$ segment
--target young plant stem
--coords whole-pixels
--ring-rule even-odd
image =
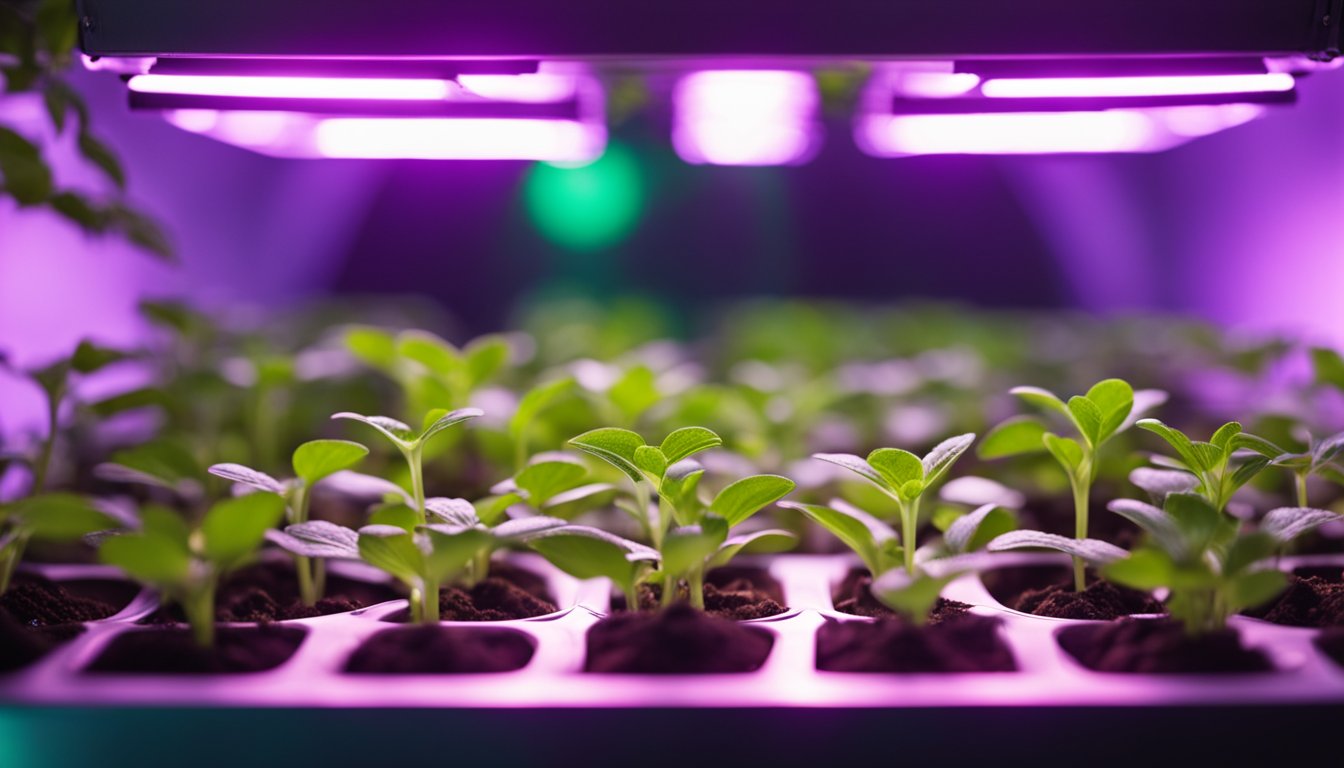
[[[1090,481],[1084,477],[1071,477],[1075,514],[1075,537],[1080,540],[1088,538],[1089,525]],[[1086,563],[1081,557],[1073,556],[1074,586],[1076,592],[1083,592],[1086,588]]]
[[[631,613],[640,611],[638,586],[633,582],[621,586],[626,602],[626,610]]]
[[[439,602],[439,596],[440,588],[438,582],[426,582],[421,596],[422,604],[420,621],[427,624],[433,624],[438,622],[440,617]]]
[[[422,454],[421,446],[417,446],[404,454],[409,468],[412,487],[412,493],[416,511],[420,514],[421,524],[428,522],[425,500]]]
[[[654,548],[659,550],[662,541],[661,520],[657,526],[649,519],[649,511],[651,500],[648,487],[642,482],[634,481],[634,494],[635,504],[638,511],[638,520],[644,528]]]
[[[193,637],[198,647],[207,648],[213,647],[215,636],[214,595],[215,591],[214,577],[201,589],[190,594],[182,601],[182,608],[192,632]]]
[[[32,494],[38,494],[45,490],[47,478],[57,436],[60,399],[54,396],[48,403],[48,431],[46,439],[43,441],[40,453],[34,466],[34,478],[32,490]]]
[[[425,590],[420,587],[413,587],[410,591],[408,602],[412,622],[418,624],[424,622],[423,595]]]
[[[1299,472],[1295,474],[1295,489],[1297,506],[1302,507],[1308,507],[1307,473]]]
[[[21,562],[23,553],[26,547],[27,535],[20,533],[15,535],[11,542],[0,551],[0,595],[4,594],[8,589],[17,566]]]
[[[295,556],[295,566],[301,601],[306,606],[313,606],[322,595],[323,591],[315,581],[313,572],[314,562],[309,558],[302,556]],[[307,487],[301,487],[296,490],[291,506],[292,522],[296,524],[307,522],[309,515],[309,496]]]
[[[904,568],[908,574],[914,575],[915,569],[916,536],[919,517],[919,498],[917,497],[908,502],[900,505],[902,528],[902,548],[904,560]]]
[[[703,567],[694,569],[688,576],[689,597],[691,606],[702,611],[705,609],[704,597],[704,579],[705,573]]]

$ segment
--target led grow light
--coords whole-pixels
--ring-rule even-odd
[[[1291,91],[1295,83],[1293,76],[1286,73],[1265,73],[1260,74],[1141,77],[1076,77],[1004,78],[987,80],[981,87],[982,94],[989,98],[1073,98],[1222,95],[1232,94],[1279,93]]]
[[[674,94],[676,115],[672,133],[673,146],[681,159],[694,164],[757,166],[798,164],[810,159],[819,144],[819,128],[816,117],[818,100],[815,84],[808,74],[792,71],[741,71],[724,70],[697,72],[683,77],[677,84]]]
[[[456,78],[194,74],[157,74],[152,71],[129,78],[133,107],[162,110],[166,118],[178,127],[269,155],[291,157],[446,159],[509,159],[583,163],[601,156],[606,140],[600,87],[594,79],[578,72],[542,72],[518,74],[460,74]]]

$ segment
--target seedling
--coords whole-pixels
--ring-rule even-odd
[[[159,590],[166,598],[182,607],[197,643],[205,648],[214,644],[215,590],[224,576],[251,561],[266,535],[283,517],[285,505],[281,496],[259,492],[214,503],[195,529],[173,511],[152,505],[143,508],[139,531],[109,536],[102,540],[99,551],[102,562],[119,567],[132,577]]]
[[[964,556],[981,549],[991,540],[1016,524],[1015,516],[1008,510],[993,504],[986,504],[952,521],[938,545],[917,548],[914,539],[906,539],[907,545],[890,525],[837,498],[828,506],[782,501],[779,506],[799,511],[831,532],[857,554],[872,577],[871,593],[887,606],[917,625],[926,623],[944,586],[969,569],[972,561]],[[913,569],[905,565],[907,551],[911,553],[914,563]]]
[[[1158,457],[1154,460],[1168,468],[1193,474],[1198,482],[1195,490],[1220,512],[1224,510],[1234,493],[1286,452],[1265,439],[1244,432],[1241,423],[1229,422],[1217,429],[1208,442],[1193,441],[1182,432],[1154,419],[1144,419],[1137,422],[1138,427],[1159,435],[1174,449],[1179,458]]]
[[[1256,531],[1239,532],[1239,521],[1223,513],[1203,494],[1173,493],[1166,496],[1163,508],[1132,500],[1116,500],[1108,508],[1134,522],[1146,532],[1145,543],[1126,557],[1117,558],[1102,567],[1105,577],[1116,583],[1147,591],[1165,587],[1171,593],[1166,605],[1171,616],[1182,622],[1190,635],[1223,629],[1228,616],[1273,599],[1287,584],[1287,576],[1266,563],[1278,549],[1298,536],[1325,522],[1341,519],[1340,515],[1324,510],[1305,508],[1278,508],[1267,513]]]
[[[495,485],[491,490],[492,495],[477,501],[474,505],[481,520],[488,525],[499,521],[510,507],[523,505],[531,509],[534,514],[555,516],[571,519],[617,488],[609,483],[592,482],[588,468],[583,462],[567,454],[559,452],[547,452],[534,456],[512,477]]]
[[[427,623],[438,622],[441,586],[451,583],[471,584],[485,576],[491,554],[501,547],[522,543],[541,532],[566,524],[562,519],[543,517],[531,517],[505,521],[490,529],[480,521],[471,503],[463,499],[431,498],[426,503],[431,522],[423,524],[417,511],[399,503],[376,510],[370,523],[357,531],[325,521],[313,521],[287,526],[283,536],[272,539],[296,555],[307,558],[360,559],[401,581],[409,590],[412,621]]]
[[[422,525],[430,520],[425,505],[425,494],[423,468],[423,450],[429,440],[455,424],[483,415],[480,409],[464,408],[453,411],[435,409],[428,412],[423,421],[423,428],[418,434],[403,422],[384,416],[368,416],[347,412],[333,414],[332,419],[349,419],[362,422],[374,428],[394,445],[406,462],[410,475],[413,507],[419,514],[419,521]]]
[[[622,507],[636,519],[652,543],[660,564],[658,571],[645,577],[662,581],[662,603],[669,606],[675,599],[682,581],[686,581],[691,605],[703,609],[703,580],[707,570],[726,564],[748,545],[777,547],[795,539],[789,531],[769,530],[729,537],[730,531],[760,510],[784,497],[796,487],[790,479],[774,475],[754,475],[739,479],[722,489],[708,504],[701,499],[698,488],[705,470],[688,457],[722,444],[717,434],[702,427],[686,427],[670,433],[659,446],[648,445],[635,431],[607,428],[590,431],[570,440],[578,448],[609,463],[623,472],[633,483],[635,504]],[[598,547],[593,536],[582,537],[584,542],[545,545],[552,549],[559,547]],[[653,504],[650,491],[657,494],[658,504]],[[634,610],[638,601],[627,604]]]
[[[968,433],[941,442],[922,459],[914,454],[898,448],[880,448],[870,453],[866,460],[850,454],[814,454],[813,458],[840,466],[862,477],[897,503],[899,510],[901,529],[901,540],[908,545],[902,548],[904,567],[908,574],[915,574],[915,556],[914,545],[919,519],[921,499],[925,493],[937,483],[975,440],[975,435]]]
[[[1318,476],[1339,484],[1344,485],[1344,465],[1340,464],[1344,456],[1344,431],[1318,441],[1309,435],[1307,451],[1299,453],[1284,453],[1274,458],[1272,465],[1288,468],[1293,473],[1296,502],[1299,507],[1308,507],[1308,481],[1311,476]]]
[[[401,389],[410,413],[428,411],[432,404],[445,403],[456,408],[466,406],[473,392],[499,372],[509,361],[510,349],[504,338],[496,335],[482,336],[460,349],[447,341],[427,331],[409,330],[394,334],[373,327],[354,327],[345,334],[345,345],[352,355],[395,381]]]
[[[339,440],[317,440],[304,443],[295,450],[290,460],[296,478],[280,481],[267,474],[239,464],[217,464],[208,469],[211,474],[227,479],[240,486],[278,495],[285,500],[287,522],[292,525],[308,522],[312,491],[317,483],[337,472],[349,469],[360,462],[369,452],[365,446],[355,442]],[[311,607],[325,592],[325,569],[304,556],[296,556],[295,563],[301,601]]]
[[[86,498],[68,493],[42,493],[0,506],[0,596],[7,591],[14,572],[22,560],[28,544],[33,540],[58,542],[78,540],[84,535],[109,528],[113,521]]]
[[[1009,391],[1032,406],[1066,418],[1076,433],[1078,438],[1066,437],[1047,430],[1046,424],[1033,416],[1019,416],[1001,423],[987,434],[978,449],[978,455],[989,460],[1047,450],[1066,473],[1072,490],[1075,512],[1075,539],[1088,538],[1091,490],[1098,473],[1101,449],[1108,441],[1134,424],[1141,414],[1165,402],[1166,393],[1155,390],[1134,391],[1129,383],[1119,379],[1108,379],[1097,383],[1084,395],[1070,397],[1067,402],[1050,392],[1036,387],[1016,387]],[[1074,588],[1081,592],[1086,586],[1084,559],[1074,556]]]

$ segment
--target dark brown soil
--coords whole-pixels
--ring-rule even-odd
[[[716,674],[753,672],[763,665],[773,645],[773,635],[763,630],[706,614],[682,602],[661,611],[614,614],[593,626],[587,633],[585,671],[600,673],[657,674]]]
[[[492,576],[467,589],[456,587],[447,587],[440,591],[440,621],[455,621],[484,622],[532,618],[556,612],[557,608],[554,603],[539,598],[508,580]],[[385,617],[384,621],[405,623],[410,619],[409,609]]]
[[[900,618],[898,615],[874,597],[871,591],[872,578],[865,569],[852,569],[834,590],[832,594],[833,605],[838,612],[871,618],[890,619]],[[967,604],[940,598],[936,604],[929,618],[929,624],[935,624],[964,615],[971,606]]]
[[[296,573],[292,563],[287,561],[272,561],[248,566],[232,574],[219,589],[217,596],[216,619],[221,622],[248,623],[264,623],[344,613],[402,597],[391,585],[360,581],[328,573],[325,597],[312,606],[304,606],[299,597]],[[182,623],[186,620],[179,606],[163,606],[140,623],[156,625]]]
[[[124,608],[139,593],[139,587],[130,582],[111,579],[70,580],[58,583],[33,574],[17,574],[6,593],[0,597],[0,673],[20,669],[38,660],[58,646],[83,632],[82,622],[93,621],[109,617]]]
[[[364,674],[457,674],[506,672],[521,669],[529,662],[534,652],[533,642],[524,633],[502,628],[460,628],[428,625],[388,629],[379,632],[368,639],[356,649],[347,662],[345,672]]]
[[[1160,674],[1199,674],[1265,672],[1274,670],[1271,662],[1259,651],[1245,648],[1235,630],[1227,629],[1199,636],[1189,636],[1178,622],[1158,619],[1121,619],[1116,622],[1065,628],[1057,636],[1060,646],[1084,667],[1101,672]]]
[[[1089,577],[1089,585],[1082,593],[1074,591],[1072,570],[1068,567],[1048,565],[998,567],[981,573],[982,582],[991,595],[1003,605],[1019,611],[1045,617],[1107,621],[1129,615],[1163,613],[1165,609],[1160,602],[1147,593],[1112,584]]]
[[[775,616],[786,612],[782,586],[766,569],[749,566],[725,566],[710,571],[706,576],[703,594],[706,612],[718,617],[741,621]],[[660,605],[662,585],[641,585],[639,593],[641,610],[656,610]],[[624,595],[614,592],[611,599],[611,611],[618,612],[627,610]]]
[[[1328,580],[1319,576],[1301,577],[1290,574],[1288,587],[1272,602],[1244,612],[1248,615],[1281,625],[1303,627],[1321,627],[1344,626],[1344,582]]]
[[[1344,668],[1344,627],[1333,627],[1324,630],[1314,641],[1319,650],[1338,665]]]
[[[84,672],[92,673],[175,674],[236,674],[262,672],[276,668],[285,662],[297,651],[306,634],[305,630],[296,627],[260,626],[252,628],[220,627],[216,629],[216,642],[213,648],[200,648],[195,642],[189,630],[184,628],[159,628],[130,631],[117,636]]]
[[[818,630],[816,660],[817,668],[822,671],[837,672],[936,673],[1009,672],[1017,670],[1012,652],[999,635],[1000,619],[970,615],[920,627],[901,619],[883,619],[873,622],[845,621],[829,621]]]

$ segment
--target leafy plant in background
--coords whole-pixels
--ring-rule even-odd
[[[616,486],[602,482],[593,482],[587,466],[576,458],[561,452],[544,452],[533,457],[513,476],[491,488],[492,495],[476,501],[474,505],[481,520],[489,524],[503,517],[510,507],[524,505],[537,515],[548,515],[571,519],[589,509],[608,494],[616,490]]]
[[[365,446],[355,442],[340,440],[317,440],[304,443],[294,451],[291,459],[295,479],[280,481],[263,472],[238,464],[229,463],[212,465],[208,470],[211,474],[227,479],[242,487],[278,495],[285,501],[287,522],[292,525],[307,523],[313,490],[317,483],[337,472],[349,469],[359,463],[369,452]],[[325,593],[325,571],[319,562],[315,565],[309,558],[299,555],[295,561],[300,597],[304,605],[311,606]]]
[[[920,518],[920,502],[925,493],[935,485],[975,440],[975,435],[968,433],[951,438],[940,443],[921,459],[913,453],[897,448],[880,448],[871,452],[866,459],[849,454],[815,454],[813,458],[839,466],[862,477],[895,502],[899,507],[903,563],[907,573],[914,574],[916,533]]]
[[[0,595],[8,590],[14,572],[21,561],[30,540],[57,542],[75,541],[87,534],[106,529],[112,524],[112,520],[92,502],[84,497],[68,493],[42,493],[0,506]]]
[[[793,542],[793,533],[772,529],[730,537],[731,530],[794,490],[793,481],[776,475],[753,475],[731,482],[706,503],[699,493],[705,470],[689,457],[722,444],[718,435],[702,426],[676,429],[657,446],[647,444],[637,432],[613,428],[596,429],[571,439],[573,446],[616,467],[633,482],[634,503],[621,505],[636,521],[653,546],[648,548],[586,526],[572,526],[546,531],[528,543],[560,568],[584,579],[596,575],[611,577],[625,592],[630,610],[638,607],[637,585],[642,581],[660,581],[663,606],[676,601],[682,581],[686,582],[689,602],[695,607],[704,608],[703,585],[706,572],[727,562],[748,546],[776,548]]]
[[[429,521],[425,500],[423,461],[423,452],[429,440],[455,424],[484,415],[479,408],[463,408],[452,411],[435,409],[428,412],[424,418],[422,430],[417,433],[404,423],[386,416],[368,416],[347,412],[333,414],[332,419],[350,419],[370,425],[391,442],[405,460],[410,475],[412,508],[419,514],[419,523],[423,524]]]
[[[256,493],[221,501],[209,508],[197,527],[193,527],[175,512],[154,504],[143,508],[138,531],[108,536],[102,540],[99,551],[102,562],[119,567],[132,577],[160,591],[163,596],[182,608],[197,643],[205,648],[214,644],[215,594],[221,579],[232,571],[252,561],[267,532],[276,526],[284,515],[285,502],[280,496],[269,493]]]
[[[1305,451],[1298,453],[1286,452],[1274,458],[1272,464],[1289,469],[1293,473],[1296,502],[1299,507],[1308,507],[1308,481],[1310,477],[1317,476],[1344,486],[1344,466],[1340,462],[1344,454],[1344,431],[1319,440],[1309,435]]]
[[[1168,493],[1162,508],[1134,500],[1114,500],[1108,508],[1137,524],[1146,533],[1144,544],[1125,556],[1116,556],[1101,569],[1107,580],[1146,592],[1165,587],[1171,593],[1166,605],[1171,616],[1182,623],[1191,635],[1223,629],[1229,615],[1271,600],[1287,585],[1287,575],[1265,563],[1283,546],[1314,527],[1342,517],[1326,510],[1303,508],[1279,508],[1267,512],[1256,531],[1240,531],[1240,522],[1219,510],[1205,495],[1192,493]]]
[[[508,343],[499,335],[482,336],[459,348],[428,331],[408,330],[395,333],[367,326],[357,326],[345,333],[345,347],[360,361],[392,379],[400,388],[408,413],[418,414],[440,405],[459,409],[468,405],[472,393],[502,370],[508,362],[511,352]]]
[[[57,188],[51,170],[38,145],[11,129],[0,125],[0,175],[4,176],[0,193],[11,198],[21,207],[47,207],[91,234],[117,234],[153,256],[169,260],[173,259],[173,248],[157,223],[125,202],[126,175],[115,153],[92,133],[90,111],[83,99],[60,75],[73,63],[78,34],[78,14],[74,0],[20,0],[0,4],[0,68],[6,94],[40,93],[53,129],[59,136],[71,127],[75,132],[75,144],[83,158],[99,169],[116,190],[108,199],[94,199],[73,190]]]
[[[1108,441],[1134,424],[1141,414],[1165,402],[1166,393],[1155,390],[1134,391],[1130,384],[1120,379],[1106,379],[1092,386],[1085,395],[1071,397],[1067,402],[1049,391],[1035,387],[1015,387],[1010,392],[1024,401],[1045,411],[1065,418],[1077,434],[1077,438],[1066,437],[1050,431],[1044,422],[1032,416],[1014,417],[998,425],[988,433],[977,449],[981,458],[992,459],[1048,451],[1066,473],[1072,491],[1075,513],[1075,539],[1088,539],[1091,490],[1100,467],[1099,452]],[[1086,588],[1085,559],[1074,556],[1074,581],[1076,591]]]

